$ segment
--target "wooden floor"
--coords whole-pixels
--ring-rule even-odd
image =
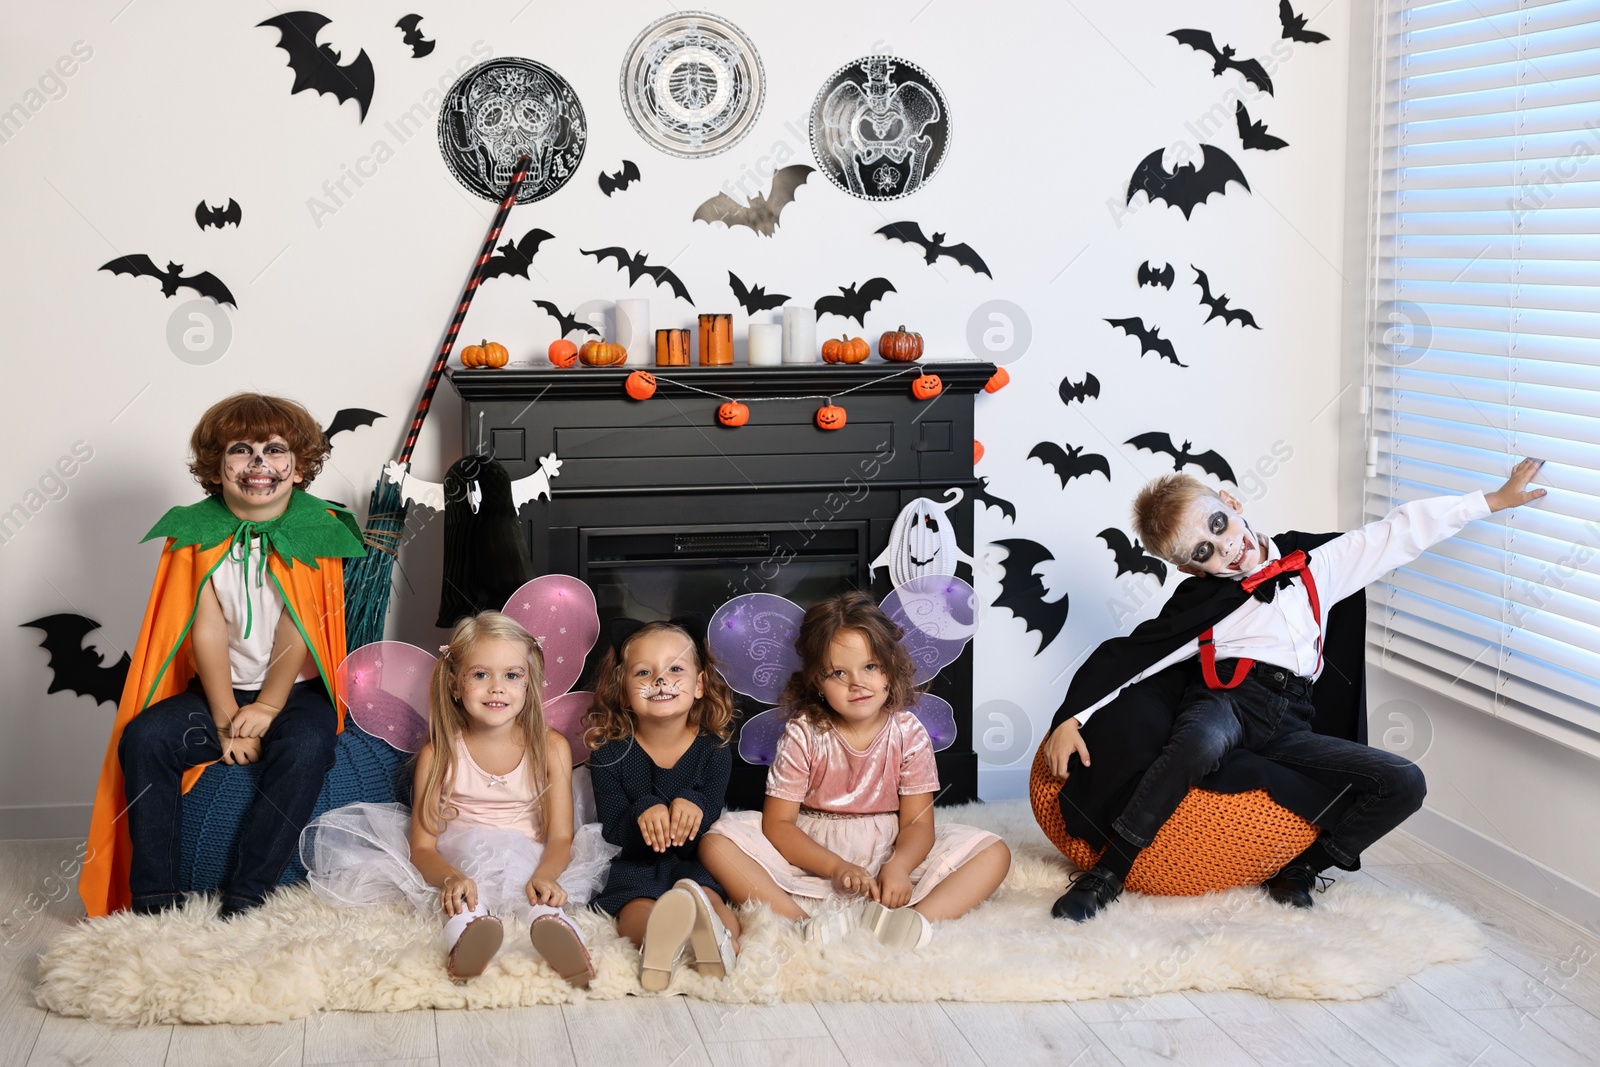
[[[1412,839],[1398,833],[1369,852],[1362,877],[1448,900],[1482,922],[1491,947],[1477,963],[1429,969],[1382,997],[1356,1003],[1277,1001],[1246,993],[1172,994],[1141,1000],[1032,1004],[803,1004],[743,1008],[668,997],[497,1011],[419,1011],[392,1015],[336,1013],[278,1025],[114,1027],[48,1013],[33,1006],[36,955],[82,911],[53,874],[74,855],[72,842],[0,842],[0,915],[6,915],[0,979],[0,1066],[50,1064],[191,1067],[322,1064],[540,1064],[612,1067],[793,1064],[805,1067],[978,1064],[996,1067],[1182,1064],[1186,1067],[1258,1065],[1529,1065],[1535,1067],[1600,1063],[1600,940],[1495,885]]]

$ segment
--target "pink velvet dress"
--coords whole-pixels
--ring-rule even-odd
[[[876,876],[892,854],[899,832],[900,796],[938,792],[939,786],[931,739],[914,713],[897,710],[864,751],[849,746],[835,730],[820,730],[801,717],[790,720],[779,742],[767,779],[766,795],[802,804],[796,824],[817,843]],[[724,814],[707,832],[722,834],[755,860],[804,908],[814,912],[841,902],[831,880],[788,863],[763,833],[760,812],[737,811]],[[1000,838],[986,830],[935,820],[935,840],[926,858],[911,873],[913,904],[921,900],[944,878]]]

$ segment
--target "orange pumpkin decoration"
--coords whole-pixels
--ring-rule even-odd
[[[589,366],[612,366],[622,364],[626,357],[626,351],[623,345],[606,342],[601,338],[588,340],[579,348],[578,355],[580,361]]]
[[[986,393],[993,394],[1006,386],[1010,381],[1010,376],[1004,367],[998,367],[995,372],[983,387]]]
[[[489,367],[498,368],[506,366],[509,360],[508,350],[501,344],[484,340],[478,345],[469,345],[462,348],[461,359],[464,368],[478,368]]]
[[[717,421],[724,427],[739,427],[744,425],[748,422],[750,413],[747,405],[737,401],[728,401],[719,405],[716,414]]]
[[[550,344],[548,351],[549,361],[554,365],[561,368],[570,368],[576,364],[578,356],[578,347],[571,341],[564,338],[559,338]]]
[[[879,355],[886,360],[898,362],[913,362],[923,355],[923,341],[920,333],[906,331],[902,324],[896,331],[888,331],[881,335],[878,346]]]
[[[981,442],[975,440],[973,447],[973,461],[975,465],[982,460],[985,450]]]
[[[846,424],[847,418],[845,409],[830,403],[819,408],[816,413],[815,421],[818,428],[827,431],[840,429]]]
[[[651,373],[641,370],[630,373],[625,382],[625,392],[631,399],[643,401],[653,396],[657,385],[656,377]]]
[[[821,350],[823,362],[851,364],[863,362],[870,356],[870,346],[862,337],[850,338],[842,336],[837,339],[830,338],[823,343]]]
[[[942,381],[937,375],[922,373],[912,383],[911,389],[913,397],[918,400],[929,400],[939,395],[942,391]]]

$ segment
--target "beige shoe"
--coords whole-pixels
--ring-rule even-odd
[[[698,883],[690,879],[680,879],[673,888],[683,888],[694,896],[696,907],[695,921],[688,940],[693,952],[695,969],[702,975],[713,978],[724,978],[734,969],[736,958],[731,933],[713,907],[709,893]]]
[[[530,938],[535,950],[563,979],[576,988],[587,989],[596,972],[589,952],[575,924],[564,914],[543,914],[534,919],[530,926]]]
[[[874,934],[881,943],[897,949],[918,949],[925,946],[931,941],[932,927],[927,919],[911,907],[889,908],[875,902],[868,902],[863,906],[860,922],[862,928]]]
[[[485,914],[471,917],[455,940],[447,956],[447,972],[452,979],[461,980],[481,975],[501,947],[503,940],[503,926],[498,918]]]
[[[646,991],[657,992],[665,990],[670,982],[673,967],[686,948],[695,924],[698,897],[686,889],[676,886],[659,897],[648,919],[641,949],[641,985]]]
[[[805,942],[825,945],[842,941],[861,926],[862,904],[852,903],[843,907],[820,912],[801,923]]]

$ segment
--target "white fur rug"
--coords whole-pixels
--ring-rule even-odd
[[[938,924],[931,944],[919,952],[895,953],[864,939],[824,947],[805,944],[793,927],[762,909],[748,910],[739,967],[727,981],[711,980],[680,967],[669,991],[723,1002],[832,1001],[1071,1001],[1188,990],[1243,989],[1274,997],[1347,1000],[1376,996],[1429,965],[1471,959],[1484,941],[1474,922],[1447,905],[1346,879],[1334,884],[1308,912],[1282,908],[1254,889],[1192,898],[1127,896],[1084,926],[1053,920],[1048,911],[1072,869],[1039,832],[1025,801],[940,809],[939,818],[985,826],[1001,834],[1014,849],[1013,869],[996,897],[960,920]],[[599,972],[587,995],[567,987],[533,952],[524,928],[509,923],[506,948],[483,976],[460,985],[448,980],[435,941],[439,926],[398,906],[336,911],[300,887],[277,893],[261,910],[225,925],[214,920],[215,902],[195,897],[184,910],[146,918],[124,913],[80,925],[63,935],[39,961],[38,1004],[60,1013],[122,1023],[266,1023],[332,1010],[365,1011],[506,1007],[639,995],[637,953],[601,914],[579,915]]]

